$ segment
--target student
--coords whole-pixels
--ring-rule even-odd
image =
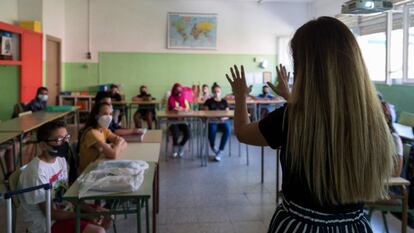
[[[257,99],[261,99],[270,100],[277,98],[275,96],[270,94],[270,88],[266,85],[264,85],[262,89],[262,93],[257,96]],[[259,104],[260,117],[262,118],[266,117],[269,112],[273,111],[273,108],[271,104]]]
[[[169,127],[172,134],[173,140],[173,156],[174,158],[178,156],[181,158],[184,154],[184,146],[188,140],[190,136],[190,130],[188,125],[184,123],[178,124],[173,124]],[[176,82],[172,88],[170,96],[168,100],[168,111],[189,111],[190,107],[189,103],[182,94],[182,86]],[[184,135],[182,139],[179,143],[178,141],[180,133]]]
[[[209,92],[209,86],[207,84],[203,84],[202,87],[202,95],[200,97],[200,101],[205,101],[210,98],[211,98],[211,96]]]
[[[231,130],[230,123],[227,118],[222,118],[224,119],[220,119],[220,123],[215,122],[213,123],[209,123],[209,132],[208,130],[209,140],[211,148],[215,154],[215,161],[221,161],[221,155],[229,138]],[[229,108],[226,100],[221,97],[221,87],[217,83],[213,83],[212,89],[213,97],[212,97],[205,101],[204,106],[204,110],[229,110]],[[217,131],[223,132],[221,139],[219,148],[215,148],[215,142]]]
[[[79,169],[79,175],[91,163],[99,159],[116,159],[123,150],[126,149],[127,143],[123,138],[112,133],[108,128],[112,120],[112,108],[110,104],[106,103],[101,103],[99,104],[95,104],[85,125],[81,132],[79,150],[80,148]],[[112,143],[110,145],[106,142]]]
[[[35,98],[25,106],[25,111],[30,111],[34,112],[38,111],[42,111],[46,109],[48,98],[48,89],[45,87],[39,87],[37,90],[37,92]]]
[[[150,104],[152,105],[146,105],[140,106],[137,110],[134,115],[134,123],[136,128],[142,128],[141,119],[141,118],[145,120],[147,124],[148,129],[152,129],[152,122],[155,116],[155,105]],[[133,101],[146,101],[155,100],[155,98],[151,98],[151,94],[148,93],[147,86],[143,85],[140,88],[140,94],[132,98]]]
[[[34,158],[24,169],[20,176],[18,185],[19,189],[28,188],[48,183],[52,184],[52,195],[51,216],[53,223],[51,233],[71,233],[75,232],[76,218],[76,213],[66,209],[71,207],[69,202],[61,201],[63,195],[68,188],[68,171],[65,158],[69,150],[69,143],[70,136],[66,130],[64,121],[54,121],[43,125],[37,130],[37,138],[41,152],[39,156]],[[46,210],[45,195],[45,191],[42,189],[26,193],[20,196],[25,219],[29,223],[29,231],[32,233],[42,233],[46,232],[45,219]],[[110,218],[105,216],[104,220],[91,218],[81,220],[81,233],[104,233],[106,228],[110,227]],[[105,209],[95,206],[82,205],[81,209],[85,212],[106,211]]]
[[[122,128],[119,124],[115,123],[113,119],[108,127],[108,128],[111,132],[119,136],[124,136],[138,134],[136,135],[142,134],[143,130],[141,129],[134,129]],[[95,102],[98,103],[106,103],[110,105],[112,108],[112,100],[109,95],[108,93],[104,95],[95,96]]]
[[[397,134],[392,122],[392,116],[391,111],[387,102],[381,100],[380,98],[382,107],[384,113],[387,124],[392,135],[393,140],[395,148],[394,163],[394,169],[393,176],[398,178],[401,174],[402,169],[403,165],[403,144],[401,139],[399,135]]]
[[[358,44],[351,31],[339,20],[329,17],[321,17],[307,23],[297,30],[291,42],[291,48],[295,74],[292,93],[289,93],[288,76],[284,67],[277,68],[278,76],[278,85],[274,89],[276,93],[287,100],[287,105],[274,111],[259,122],[251,123],[248,117],[245,97],[248,93],[243,65],[240,72],[237,66],[231,69],[232,78],[227,77],[235,94],[236,102],[234,128],[240,142],[260,146],[270,146],[275,149],[281,147],[281,162],[283,174],[283,203],[277,208],[269,226],[268,232],[351,232],[373,232],[363,212],[364,202],[372,201],[384,198],[388,195],[385,183],[391,176],[393,165],[393,147],[392,139],[373,85],[370,79]]]

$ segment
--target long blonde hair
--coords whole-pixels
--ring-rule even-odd
[[[294,83],[288,107],[288,126],[287,160],[293,174],[300,174],[306,177],[310,189],[320,203],[333,205],[371,201],[387,196],[385,182],[391,175],[393,166],[392,157],[394,150],[391,137],[375,88],[370,79],[358,45],[353,35],[347,27],[337,19],[329,17],[322,17],[311,21],[299,28],[291,41],[291,45],[294,67]]]

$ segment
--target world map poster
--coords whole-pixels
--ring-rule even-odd
[[[167,47],[174,49],[217,49],[217,14],[201,14],[179,13],[168,13],[168,40]]]

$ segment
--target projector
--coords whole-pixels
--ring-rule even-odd
[[[342,9],[341,13],[344,14],[369,14],[382,12],[393,9],[393,4],[391,1],[385,0],[351,0],[346,2],[342,5]]]

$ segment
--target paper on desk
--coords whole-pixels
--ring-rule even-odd
[[[77,179],[80,185],[79,194],[79,198],[91,196],[101,195],[124,192],[132,192],[137,191],[143,182],[144,178],[144,172],[149,166],[147,162],[143,161],[117,160],[102,161],[96,168],[88,173],[82,175]]]

